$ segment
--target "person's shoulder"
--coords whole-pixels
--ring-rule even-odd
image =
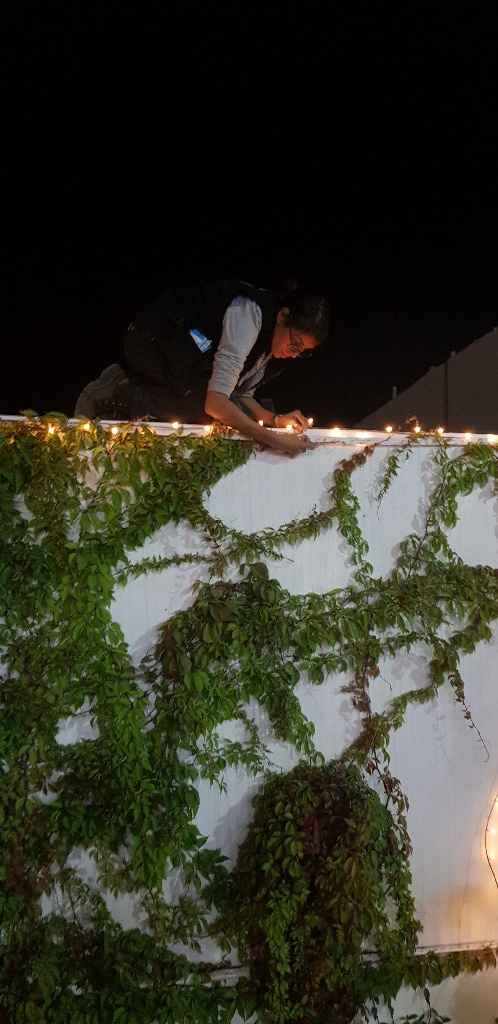
[[[262,309],[258,302],[253,298],[242,293],[234,296],[229,304],[227,308],[241,318],[251,319],[259,328],[262,318]]]
[[[232,307],[237,307],[243,309],[260,309],[259,303],[253,298],[242,293],[241,293],[234,296],[229,304]]]
[[[273,313],[279,308],[280,300],[280,296],[278,292],[273,289],[261,286],[245,280],[240,280],[237,285],[236,293],[237,299],[242,299],[252,303],[260,310],[262,315]]]

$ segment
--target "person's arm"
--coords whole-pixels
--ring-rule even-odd
[[[246,395],[236,394],[238,404],[243,406],[247,410],[254,420],[261,421],[265,427],[276,426],[276,417],[272,412],[265,408],[251,395]]]
[[[247,297],[239,296],[230,305],[225,312],[222,335],[214,360],[212,374],[208,385],[205,402],[205,412],[210,416],[221,421],[241,433],[260,443],[289,454],[296,454],[311,446],[309,439],[288,434],[282,435],[265,429],[230,401],[230,396],[235,389],[247,357],[254,345],[261,329],[262,315],[260,307]],[[253,400],[262,413],[257,417],[265,422],[272,421],[272,415]]]
[[[298,435],[290,433],[279,433],[268,429],[253,420],[240,409],[225,395],[208,389],[205,404],[205,410],[207,414],[231,427],[240,433],[251,438],[259,443],[288,455],[298,454],[312,447],[312,443],[306,435]],[[264,410],[268,417],[272,418],[272,414]]]
[[[254,346],[260,333],[262,322],[262,312],[257,303],[245,296],[237,296],[225,311],[221,337],[214,358],[211,376],[207,389],[224,394],[228,397],[236,390],[237,384],[247,358]]]

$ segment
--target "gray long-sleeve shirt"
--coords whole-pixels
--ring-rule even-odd
[[[237,296],[228,307],[224,315],[222,334],[214,359],[212,373],[207,389],[229,396],[233,394],[252,397],[257,386],[263,378],[266,366],[272,355],[263,353],[250,370],[241,375],[244,364],[258,337],[262,324],[262,310],[256,302],[244,296]]]

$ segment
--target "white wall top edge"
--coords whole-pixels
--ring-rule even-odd
[[[361,442],[382,441],[386,444],[399,444],[400,440],[413,435],[413,431],[386,431],[335,427],[333,428],[309,429],[305,432],[315,443],[357,444]],[[178,427],[173,427],[172,423],[143,421],[134,421],[137,428],[141,426],[147,426],[158,434],[164,436],[177,432],[186,433],[196,436],[204,436],[206,425],[192,424],[182,424]],[[482,440],[488,443],[498,443],[498,434],[481,434],[473,432],[462,433],[445,431],[443,436],[451,443],[463,445],[471,441]],[[13,415],[0,414],[0,420],[16,422],[28,421],[28,417]],[[105,428],[127,423],[130,421],[101,420],[100,424]],[[424,433],[423,439],[419,443],[424,445],[436,443],[437,439],[431,437],[429,433]],[[81,423],[82,419],[68,418],[68,424],[73,425]],[[238,440],[245,438],[233,430],[233,439]],[[277,432],[283,433],[285,431],[278,428]]]

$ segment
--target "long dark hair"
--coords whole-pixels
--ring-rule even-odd
[[[282,300],[282,306],[290,308],[287,317],[287,325],[310,335],[316,340],[319,345],[328,339],[330,327],[330,304],[323,296],[312,293],[305,289],[299,287],[294,283],[289,287],[290,281]]]

